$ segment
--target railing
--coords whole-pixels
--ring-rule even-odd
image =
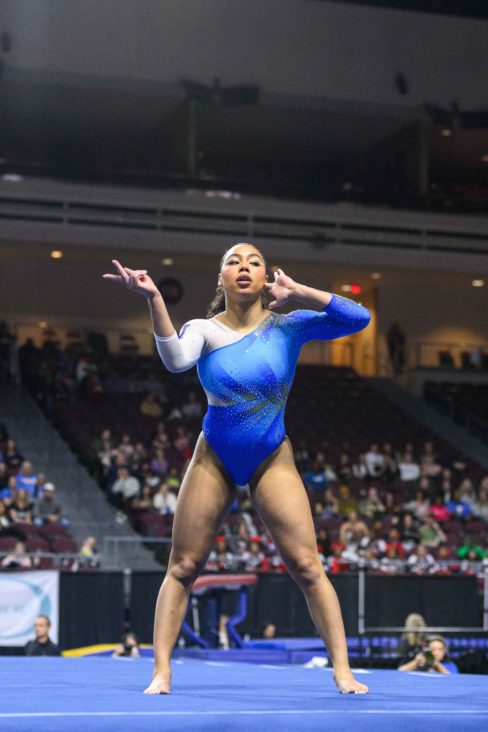
[[[223,210],[204,197],[187,203],[181,195],[181,204],[162,205],[154,203],[162,196],[147,193],[142,201],[140,195],[100,189],[95,201],[96,189],[89,194],[80,186],[45,187],[33,180],[31,190],[14,187],[0,186],[0,220],[44,224],[61,224],[64,228],[86,226],[141,232],[163,232],[230,237],[256,237],[268,240],[306,242],[319,248],[332,244],[367,249],[371,247],[377,248],[440,253],[488,255],[488,237],[481,224],[463,227],[446,225],[440,218],[436,223],[420,216],[401,217],[397,213],[395,218],[383,210],[379,213],[359,207],[351,211],[332,206],[315,207],[313,216],[309,215],[310,207],[301,207],[297,204],[270,204],[271,214],[263,214],[256,210],[243,210],[242,204],[230,202]]]

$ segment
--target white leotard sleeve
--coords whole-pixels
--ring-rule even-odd
[[[167,337],[162,337],[155,334],[156,346],[161,359],[166,368],[173,373],[185,371],[191,368],[195,365],[202,354],[206,341],[204,334],[201,328],[193,327],[191,321],[184,325],[178,337],[176,332]]]

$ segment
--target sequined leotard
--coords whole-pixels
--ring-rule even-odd
[[[271,313],[251,332],[243,336],[214,319],[189,321],[181,330],[179,338],[175,334],[167,338],[155,337],[163,363],[172,371],[183,371],[196,364],[199,378],[207,394],[209,406],[203,421],[203,434],[224,465],[232,480],[238,485],[246,485],[264,459],[277,449],[285,437],[284,410],[293,379],[301,346],[309,340],[330,340],[362,330],[369,323],[370,317],[367,309],[346,298],[334,295],[324,311],[297,310],[287,315]],[[189,346],[185,351],[185,339]]]

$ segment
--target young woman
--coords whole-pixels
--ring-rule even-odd
[[[132,270],[112,260],[119,274],[105,274],[105,278],[122,284],[147,298],[159,353],[166,367],[173,372],[184,371],[197,364],[199,377],[207,394],[209,405],[195,449],[180,490],[174,520],[172,550],[166,575],[157,600],[154,636],[155,667],[152,681],[144,693],[163,694],[170,692],[170,658],[184,618],[192,585],[205,564],[220,525],[234,501],[237,486],[249,485],[254,507],[267,526],[290,574],[303,591],[314,622],[330,654],[334,669],[334,679],[340,693],[367,693],[367,687],[354,679],[349,666],[343,622],[337,596],[325,574],[319,558],[310,505],[302,482],[295,466],[292,447],[284,429],[283,415],[301,346],[308,340],[337,338],[364,329],[370,320],[368,310],[350,300],[297,283],[280,269],[274,272],[274,282],[267,283],[266,264],[260,251],[251,244],[237,244],[229,249],[221,260],[216,297],[211,305],[208,318],[188,321],[177,336],[161,294],[145,270]],[[321,311],[297,310],[287,315],[276,314],[273,310],[292,301]],[[266,292],[274,299],[266,309]]]

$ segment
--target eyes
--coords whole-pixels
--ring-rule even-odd
[[[240,262],[240,261],[236,259],[232,259],[227,262],[227,265],[232,265],[241,263]],[[252,265],[256,266],[260,266],[263,264],[258,260],[251,260],[249,263]]]

